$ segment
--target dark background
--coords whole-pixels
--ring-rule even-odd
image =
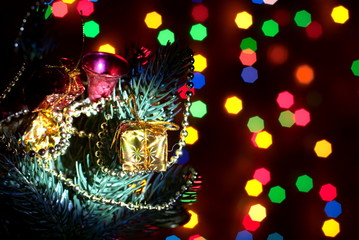
[[[154,49],[159,46],[156,38],[159,31],[167,28],[175,33],[176,39],[190,47],[207,58],[208,66],[202,73],[206,76],[206,85],[195,93],[193,100],[201,100],[207,104],[208,112],[202,119],[190,118],[191,125],[199,130],[199,140],[193,145],[187,147],[190,158],[188,163],[200,173],[203,179],[203,184],[196,203],[187,207],[199,214],[199,224],[193,229],[178,228],[166,232],[164,237],[175,234],[182,239],[198,234],[209,240],[234,239],[238,232],[244,230],[242,220],[252,204],[260,203],[267,208],[267,217],[253,234],[253,240],[266,239],[269,233],[278,232],[286,239],[326,239],[321,229],[323,222],[329,218],[325,215],[324,208],[326,202],[322,201],[318,193],[322,185],[330,183],[337,187],[338,196],[336,200],[342,204],[343,212],[336,220],[340,223],[341,231],[335,239],[357,239],[358,219],[358,144],[359,128],[358,124],[359,110],[358,106],[359,80],[350,70],[351,63],[359,57],[359,9],[355,1],[299,0],[289,1],[279,0],[274,6],[253,4],[250,0],[202,1],[209,11],[209,18],[203,23],[208,29],[208,37],[202,42],[193,41],[189,34],[190,27],[196,23],[191,16],[191,9],[197,4],[189,0],[173,1],[145,0],[127,1],[111,1],[99,0],[95,5],[95,12],[84,20],[95,20],[100,24],[101,32],[95,39],[85,38],[85,51],[96,51],[101,43],[111,42],[120,54],[124,54],[133,45]],[[0,50],[2,54],[1,75],[1,86],[11,79],[16,68],[13,43],[18,35],[22,19],[33,2],[22,0],[1,3],[0,8],[1,15]],[[56,19],[48,30],[58,45],[57,52],[60,56],[77,58],[81,51],[81,20],[74,8],[64,19]],[[294,109],[305,108],[311,113],[311,122],[305,127],[283,128],[277,120],[281,111],[276,102],[277,93],[289,90],[295,97]],[[257,61],[253,66],[258,70],[259,78],[254,84],[244,83],[240,76],[243,66],[238,59],[240,41],[247,36],[258,40]],[[257,114],[265,120],[265,129],[273,135],[273,145],[268,149],[260,149],[253,146],[247,124],[248,119]],[[265,166],[271,173],[271,180],[258,198],[249,197],[244,190],[245,183],[252,178],[254,170]],[[307,37],[304,29],[296,26],[293,17],[298,10],[306,10],[312,14],[312,18],[323,26],[323,34],[317,41]],[[289,24],[280,27],[280,32],[273,38],[264,36],[260,28],[263,21],[273,18],[278,10],[286,10],[289,14]],[[311,65],[315,72],[315,79],[310,85],[304,87],[296,84],[294,76],[295,67],[304,63]],[[274,65],[268,59],[267,54],[269,47],[279,43],[285,45],[289,52],[288,60],[280,65]],[[330,17],[331,8],[341,4],[350,10],[350,18],[344,25],[334,23]],[[228,115],[223,107],[226,98],[235,95],[242,99],[244,108],[238,115]],[[238,29],[234,22],[235,15],[244,9],[253,15],[254,23],[248,30]],[[316,141],[326,139],[332,144],[333,152],[327,159],[318,158],[313,150]],[[314,188],[308,193],[299,193],[295,186],[296,178],[304,173],[313,178]],[[280,204],[271,203],[267,196],[270,187],[279,185],[286,189],[287,198]],[[162,15],[163,24],[156,30],[147,28],[143,20],[149,11],[156,11]],[[9,111],[16,108],[23,99],[13,97],[8,106]]]

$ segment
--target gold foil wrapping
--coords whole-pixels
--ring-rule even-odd
[[[137,172],[140,171],[165,171],[167,163],[167,129],[162,126],[157,125],[146,122],[126,122],[121,125],[121,134],[119,144],[119,156],[123,171]]]

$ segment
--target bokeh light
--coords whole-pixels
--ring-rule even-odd
[[[110,44],[104,44],[100,46],[98,50],[100,52],[104,52],[111,53],[115,54],[116,52],[115,48]]]
[[[252,180],[248,180],[245,186],[245,190],[249,196],[257,197],[258,196],[262,193],[263,190],[262,183],[256,179],[250,179]]]
[[[175,35],[174,34],[171,30],[167,29],[165,29],[160,31],[157,38],[160,44],[163,46],[167,45],[168,41],[170,43],[173,43],[175,39]]]
[[[228,113],[233,114],[238,114],[243,108],[242,100],[235,96],[234,96],[226,99],[225,104],[225,109],[226,109]]]
[[[297,82],[304,85],[308,85],[309,84],[313,81],[314,77],[314,71],[312,67],[306,64],[304,64],[299,66],[298,66],[295,71],[295,78]]]
[[[244,82],[249,83],[254,83],[258,78],[258,73],[257,69],[251,66],[247,66],[249,67],[245,67],[242,69],[241,76]]]
[[[207,105],[203,102],[200,100],[196,100],[198,101],[193,102],[191,106],[190,107],[190,113],[191,113],[193,117],[200,118],[202,118],[205,114],[206,116],[207,110]]]
[[[191,236],[187,239],[190,240],[206,240],[206,239],[198,234],[196,234]]]
[[[334,200],[326,203],[324,210],[327,216],[333,218],[337,218],[340,214],[341,216],[342,210],[342,205],[338,202]]]
[[[264,128],[264,120],[258,116],[256,116],[249,118],[249,119],[247,123],[247,126],[251,133],[252,132],[258,132],[263,130]]]
[[[282,127],[286,127],[289,128],[293,126],[295,122],[294,112],[293,114],[290,110],[286,110],[281,112],[278,119]]]
[[[330,237],[335,237],[339,234],[340,230],[340,224],[336,221],[334,219],[331,219],[327,220],[323,223],[322,230],[325,236]]]
[[[195,5],[192,10],[192,16],[195,21],[199,22],[203,22],[207,19],[209,15],[208,13],[208,9],[205,5],[201,4],[197,4],[199,5]]]
[[[274,12],[273,19],[274,20],[281,26],[285,26],[289,24],[290,23],[292,19],[291,18],[291,14],[287,9],[283,8],[279,8]]]
[[[321,24],[315,21],[312,21],[306,28],[305,30],[308,37],[313,39],[317,39],[321,37],[323,33],[323,29]]]
[[[251,66],[257,61],[256,52],[250,49],[246,49],[241,51],[239,58],[242,64],[247,66]]]
[[[276,45],[271,45],[268,49],[267,53],[267,57],[270,63],[275,65],[279,65],[284,63],[287,61],[288,57],[288,48],[285,46],[281,44],[274,44]]]
[[[164,240],[182,240],[180,238],[174,235],[173,235],[166,237],[166,239]]]
[[[57,1],[52,4],[52,13],[54,17],[63,18],[68,12],[68,5],[61,1]]]
[[[306,192],[306,193],[310,191],[313,187],[313,179],[307,175],[302,175],[298,177],[295,184],[298,190],[298,191],[302,192]]]
[[[180,98],[185,99],[187,99],[187,92],[191,92],[194,97],[195,93],[194,87],[193,87],[189,89],[185,83],[183,86],[179,88],[177,92],[179,93]]]
[[[280,92],[277,96],[276,101],[278,103],[279,107],[285,109],[289,109],[294,103],[294,97],[291,93],[287,91],[282,91],[284,92]]]
[[[191,229],[195,227],[198,223],[198,214],[191,210],[188,210],[188,212],[190,215],[190,220],[184,225],[182,226],[185,228],[189,228]]]
[[[305,126],[311,121],[310,112],[303,108],[302,108],[300,109],[299,109],[294,112],[295,124],[298,126]]]
[[[185,149],[183,147],[182,151],[182,155],[180,156],[179,157],[177,161],[177,163],[183,165],[187,163],[189,159],[189,152]]]
[[[254,142],[256,147],[260,148],[265,149],[269,148],[272,144],[272,135],[266,131],[259,131],[261,132],[254,133]]]
[[[198,72],[195,72],[194,74],[194,78],[192,80],[195,89],[200,89],[206,84],[205,77],[202,73]]]
[[[248,232],[250,231],[244,230],[239,232],[238,232],[236,236],[235,240],[253,240],[253,236],[252,233]]]
[[[263,0],[264,3],[270,5],[274,5],[278,0]]]
[[[266,240],[282,240],[284,239],[282,235],[278,233],[271,233],[273,234],[269,234]]]
[[[315,145],[314,150],[317,156],[323,158],[327,158],[332,152],[332,147],[331,143],[324,139],[323,140],[317,141]]]
[[[263,2],[263,0],[251,0],[252,2],[253,3],[258,4],[262,4]]]
[[[256,169],[253,175],[253,179],[255,179],[262,183],[262,185],[265,185],[271,180],[270,171],[269,171],[265,168],[258,168],[260,169]]]
[[[271,188],[268,194],[268,196],[271,202],[276,203],[282,203],[285,199],[286,197],[286,193],[285,189],[280,186],[276,186]]]
[[[185,137],[185,142],[190,145],[195,143],[198,139],[199,137],[197,129],[196,129],[193,127],[189,126],[188,128],[187,126],[187,130],[186,128],[188,134],[186,138]]]
[[[334,7],[331,13],[331,16],[333,20],[335,23],[344,24],[349,18],[349,13],[348,9],[343,6],[339,5],[341,6],[338,6]]]
[[[194,65],[194,71],[199,72],[201,72],[205,70],[207,66],[207,59],[203,56],[201,54],[197,54],[195,55],[194,56],[194,62],[193,67]]]
[[[359,58],[358,60],[354,60],[352,63],[351,68],[352,73],[356,76],[359,76]]]
[[[193,40],[201,41],[205,39],[207,36],[207,28],[203,25],[200,23],[193,25],[190,30],[190,34]]]
[[[155,11],[147,13],[144,21],[148,28],[155,29],[156,29],[162,25],[162,16],[158,13]]]
[[[240,48],[241,50],[250,49],[253,51],[257,51],[257,41],[250,37],[249,37],[242,39],[242,40],[240,44]]]
[[[75,0],[62,0],[63,2],[67,4],[71,4],[75,2]]]
[[[322,200],[325,201],[333,201],[337,196],[337,191],[336,187],[331,184],[324,184],[320,189],[319,194]]]
[[[277,35],[279,32],[279,27],[278,23],[271,19],[266,21],[265,21],[262,26],[262,28],[261,28],[265,36],[273,37]]]
[[[235,22],[238,28],[243,29],[248,29],[253,23],[252,15],[245,11],[237,13],[235,20]]]
[[[242,223],[245,229],[249,231],[256,231],[260,226],[260,222],[256,221],[253,221],[250,217],[249,215],[245,215],[243,220]]]
[[[294,19],[295,22],[298,27],[306,27],[310,24],[312,20],[311,18],[311,14],[305,10],[301,10],[301,11],[296,12]]]
[[[84,29],[84,34],[86,37],[95,38],[100,32],[100,28],[98,23],[92,20],[90,21],[85,22],[83,27]]]
[[[88,0],[80,0],[77,5],[76,8],[79,14],[85,16],[90,16],[94,11],[94,3]]]
[[[266,212],[266,208],[260,204],[255,204],[250,207],[248,214],[253,221],[256,221],[261,222],[266,218],[267,214]]]

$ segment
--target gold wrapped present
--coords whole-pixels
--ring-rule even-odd
[[[172,123],[157,121],[135,121],[131,122],[122,122],[116,133],[117,137],[113,138],[118,146],[116,147],[118,151],[120,162],[122,165],[122,170],[130,172],[149,171],[165,171],[167,166],[168,145],[167,140],[167,130],[177,130],[178,126]]]

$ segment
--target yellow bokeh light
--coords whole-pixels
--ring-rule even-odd
[[[108,44],[104,44],[100,46],[98,50],[100,52],[105,52],[115,54],[115,49],[112,45]]]
[[[242,100],[235,96],[228,98],[227,99],[225,103],[225,107],[228,113],[233,114],[238,114],[243,108]]]
[[[346,22],[349,18],[349,13],[348,9],[342,6],[336,6],[338,7],[334,7],[331,13],[331,16],[334,22],[337,23],[342,24]]]
[[[261,222],[262,221],[266,218],[266,208],[260,204],[256,204],[251,206],[248,214],[253,221]]]
[[[262,183],[260,182],[256,179],[252,179],[248,181],[247,182],[245,188],[246,191],[249,196],[253,196],[255,197],[259,196],[262,192],[263,190]]]
[[[241,12],[236,15],[235,22],[237,24],[238,28],[244,29],[248,29],[253,23],[252,15],[245,11],[244,11],[242,12]]]
[[[188,144],[194,144],[198,139],[198,132],[195,128],[191,127],[188,127],[187,130],[188,135],[187,136],[185,139],[185,142]]]
[[[334,219],[330,219],[328,220],[327,220],[323,223],[322,230],[325,236],[330,237],[335,237],[340,231],[340,224],[336,221]]]
[[[194,71],[198,72],[202,72],[207,66],[207,59],[203,56],[201,54],[198,54],[194,55],[194,62],[193,67],[194,65]]]
[[[144,20],[148,28],[155,29],[157,29],[161,24],[162,26],[162,16],[156,12],[154,11],[146,14],[145,20]]]
[[[184,225],[182,226],[185,228],[191,228],[191,229],[195,227],[198,223],[198,216],[194,211],[190,210],[188,210],[188,211],[191,216],[190,215],[190,220]]]
[[[75,2],[75,0],[63,0],[61,1],[67,4],[71,4]]]
[[[265,149],[269,148],[272,144],[272,135],[266,131],[261,131],[256,134],[254,141],[256,144],[258,148],[262,148]]]
[[[323,158],[327,158],[332,152],[332,147],[331,143],[324,139],[323,140],[317,141],[315,145],[314,150],[317,156]]]

